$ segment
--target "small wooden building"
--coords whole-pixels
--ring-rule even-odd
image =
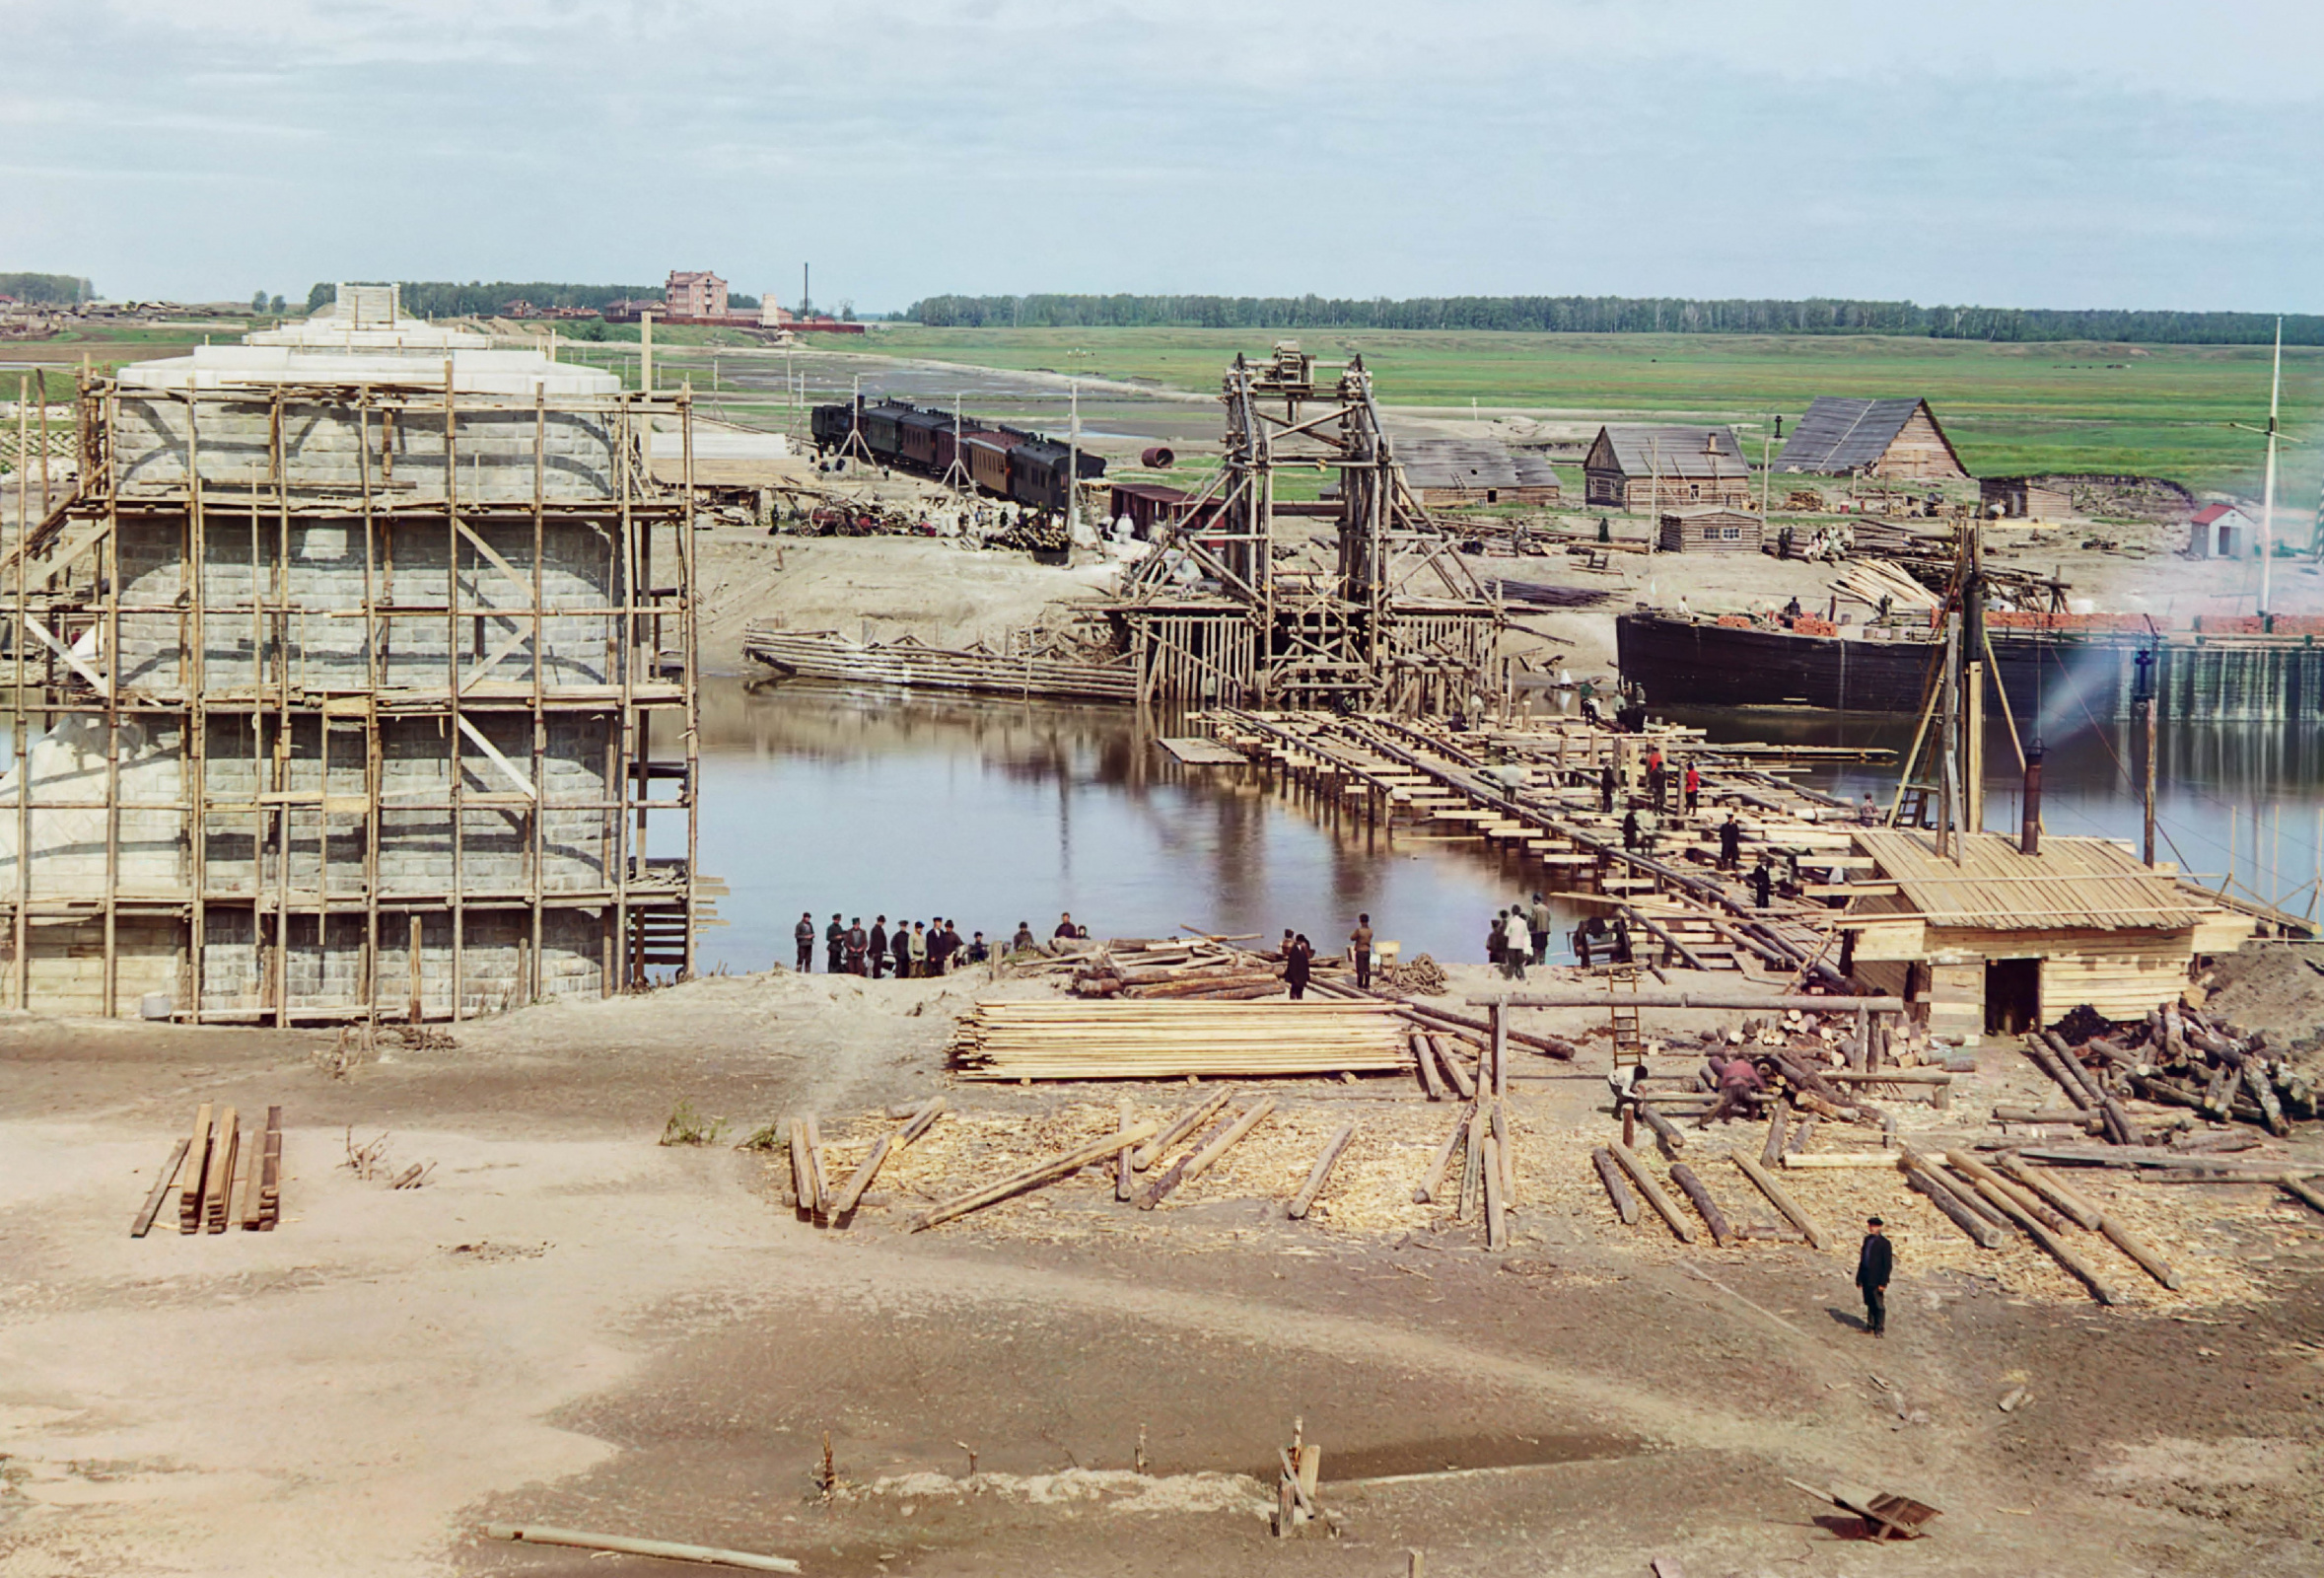
[[[1816,396],[1772,465],[1776,471],[1919,480],[1963,479],[1969,474],[1924,398],[1875,399]]]
[[[1731,429],[1667,426],[1607,426],[1600,428],[1584,463],[1587,506],[1659,514],[1666,508],[1721,507],[1747,510],[1752,500],[1750,472]]]
[[[1761,517],[1749,511],[1721,508],[1676,511],[1660,515],[1657,544],[1660,551],[1671,552],[1718,553],[1722,552],[1758,553],[1763,539]]]
[[[2075,512],[2070,489],[2059,479],[2041,476],[1981,477],[1979,484],[1981,513],[1989,518],[2040,521],[2061,521],[2071,518]]]
[[[1425,508],[1504,504],[1554,505],[1560,501],[1561,483],[1551,463],[1537,452],[1512,451],[1500,443],[1445,439],[1417,439],[1401,442],[1394,452],[1407,485]]]
[[[2234,950],[2254,932],[2254,921],[2181,883],[2174,871],[2149,869],[2117,842],[2093,837],[2044,837],[2037,853],[2025,853],[2014,839],[1996,833],[1963,834],[1960,861],[1937,855],[1931,831],[1868,827],[1853,834],[1858,850],[1873,862],[1873,874],[1838,923],[1853,936],[1852,969],[1867,989],[1906,996],[1937,1036],[1964,1044],[2054,1023],[2083,1003],[2111,1020],[2136,1020],[2184,989],[2198,957]]]
[[[2236,505],[2215,504],[2197,511],[2190,519],[2189,553],[2197,557],[2237,558],[2256,550],[2256,523]]]

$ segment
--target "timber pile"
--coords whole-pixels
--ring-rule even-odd
[[[963,1019],[951,1051],[951,1066],[969,1079],[1149,1079],[1412,1071],[1415,1061],[1402,1023],[1388,1006],[1360,1002],[1267,1003],[1126,1001],[1121,999],[985,1002]]]
[[[204,1103],[197,1108],[189,1137],[176,1142],[159,1178],[132,1221],[132,1237],[147,1237],[167,1198],[175,1193],[178,1203],[178,1227],[181,1234],[222,1233],[238,1223],[246,1231],[272,1231],[279,1220],[282,1168],[282,1108],[269,1106],[262,1123],[254,1111],[246,1126],[237,1108]]]
[[[2270,1046],[2264,1032],[2242,1032],[2229,1023],[2174,1000],[2151,1009],[2143,1023],[2113,1024],[2080,1007],[2052,1029],[2024,1037],[2027,1057],[2064,1091],[2069,1104],[2060,1120],[2075,1122],[2118,1145],[2168,1141],[2172,1132],[2134,1129],[2121,1103],[2125,1093],[2193,1112],[2211,1119],[2250,1123],[2279,1136],[2289,1134],[2291,1120],[2317,1118],[2320,1094],[2310,1073]]]
[[[1182,945],[1115,942],[1078,961],[1071,988],[1077,997],[1234,1001],[1279,995],[1286,990],[1279,964],[1269,957],[1245,952],[1208,939]]]
[[[1135,699],[1135,675],[1118,660],[1106,664],[1075,657],[995,654],[980,643],[961,649],[935,649],[907,635],[888,642],[857,643],[830,631],[799,632],[757,622],[745,629],[744,654],[787,677],[863,685],[889,685],[989,694],[1049,697],[1126,703]]]

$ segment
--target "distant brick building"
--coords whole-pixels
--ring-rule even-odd
[[[665,306],[670,315],[677,318],[724,318],[729,314],[728,282],[709,271],[673,271],[669,274],[666,286]]]

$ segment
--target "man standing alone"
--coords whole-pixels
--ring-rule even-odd
[[[801,973],[811,972],[816,930],[811,919],[811,912],[804,912],[795,929],[796,957],[796,970]]]
[[[1356,983],[1359,989],[1369,989],[1371,985],[1373,934],[1368,913],[1360,913],[1358,927],[1350,934],[1351,951],[1356,976]]]
[[[1874,1216],[1867,1219],[1867,1232],[1862,1243],[1856,1279],[1865,1303],[1867,1331],[1874,1336],[1885,1336],[1885,1293],[1891,1277],[1893,1261],[1892,1244],[1884,1235],[1882,1218]]]

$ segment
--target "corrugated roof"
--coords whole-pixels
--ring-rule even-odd
[[[1965,834],[1959,864],[1936,854],[1934,833],[1899,829],[1861,829],[1854,834],[1858,845],[1874,860],[1880,880],[1895,881],[1908,907],[1934,926],[2003,930],[2120,929],[2187,930],[2212,910],[2180,888],[2176,876],[2148,869],[2128,850],[2108,840],[2085,837],[2045,837],[2038,855],[2022,854],[2015,839],[1997,833]]]
[[[1816,396],[1774,463],[1775,470],[1839,475],[1877,463],[1925,401],[1920,397],[1880,399]]]
[[[1747,479],[1750,472],[1731,429],[1655,425],[1607,426],[1601,429],[1600,438],[1610,445],[1619,469],[1627,476],[1658,476],[1689,480]]]

